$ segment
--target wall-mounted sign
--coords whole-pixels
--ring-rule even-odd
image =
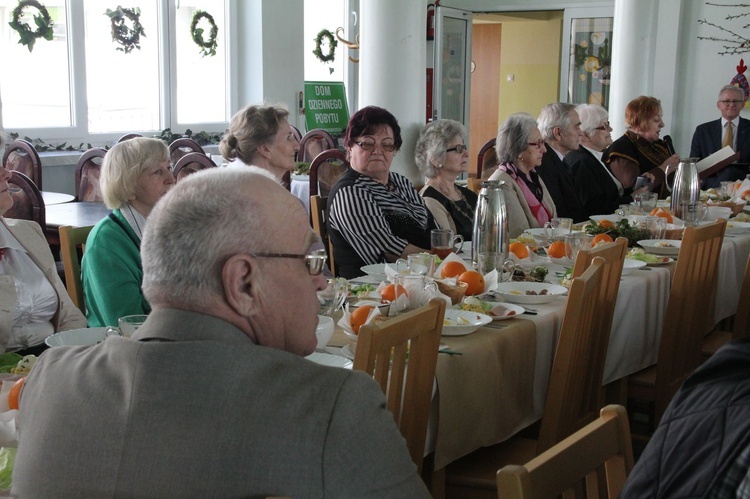
[[[349,113],[344,84],[343,82],[305,82],[305,109],[306,127],[308,131],[314,129],[322,129],[332,134],[341,134],[346,128],[349,118]]]

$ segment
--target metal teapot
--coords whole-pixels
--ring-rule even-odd
[[[682,158],[679,162],[674,178],[673,186],[669,186],[668,177],[670,170],[670,166],[668,166],[665,172],[665,181],[667,189],[671,192],[671,197],[670,208],[675,217],[682,218],[681,207],[683,202],[697,203],[700,199],[700,185],[697,167],[695,158]]]
[[[472,260],[475,266],[479,263],[478,254],[485,253],[503,254],[507,259],[509,242],[509,230],[505,200],[501,188],[503,181],[483,181],[479,194],[474,218],[472,248]]]

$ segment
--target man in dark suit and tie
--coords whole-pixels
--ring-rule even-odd
[[[720,91],[717,106],[722,115],[720,119],[704,123],[697,126],[692,139],[690,157],[702,159],[728,145],[741,154],[739,161],[743,166],[736,164],[730,165],[713,175],[706,178],[703,183],[703,188],[715,188],[719,186],[721,181],[744,179],[748,172],[747,164],[750,163],[750,120],[740,117],[740,112],[745,102],[743,90],[733,85],[725,85]]]
[[[536,171],[542,179],[554,202],[559,217],[571,218],[576,223],[588,220],[573,177],[562,160],[570,152],[578,149],[580,144],[580,120],[574,105],[570,104],[557,102],[548,105],[543,108],[537,120],[538,126],[546,145],[546,151],[543,156],[541,165],[537,167]]]

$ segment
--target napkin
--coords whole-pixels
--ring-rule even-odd
[[[356,333],[352,330],[350,321],[351,315],[348,302],[343,309],[343,314],[341,318],[337,324],[346,332],[351,335],[356,336]],[[381,315],[380,311],[376,306],[370,312],[368,316],[363,325],[371,323],[375,318]]]
[[[0,412],[0,447],[11,447],[16,448],[18,445],[18,437],[16,429],[16,418],[19,414],[19,410],[7,410],[9,411]]]
[[[737,180],[734,184],[734,188],[731,200],[736,203],[744,203],[750,199],[750,180],[745,179],[742,181]]]

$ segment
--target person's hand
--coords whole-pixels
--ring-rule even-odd
[[[679,155],[675,153],[662,163],[659,167],[660,169],[666,173],[667,168],[677,166],[680,160],[680,156]]]
[[[653,185],[656,180],[656,176],[651,173],[647,172],[642,175],[642,176],[646,177],[652,185]]]
[[[650,187],[649,185],[645,185],[637,190],[633,191],[632,196],[633,197],[635,198],[636,195],[644,193],[650,192]]]

